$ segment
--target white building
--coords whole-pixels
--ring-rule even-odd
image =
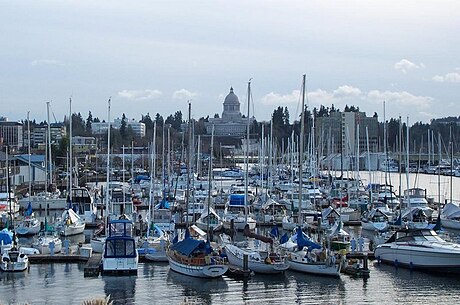
[[[135,136],[140,137],[144,137],[146,132],[146,128],[144,123],[140,122],[138,122],[134,119],[130,120],[127,120],[127,127],[131,127],[133,131]],[[108,127],[108,123],[106,122],[93,122],[91,126],[93,135],[94,134],[103,134],[107,133]],[[122,119],[118,118],[111,123],[111,127],[115,129],[120,129],[121,127]]]
[[[214,134],[217,136],[242,136],[246,135],[248,122],[247,118],[243,118],[240,109],[240,103],[238,97],[234,93],[232,88],[230,88],[230,92],[225,98],[223,105],[223,112],[221,118],[210,118],[208,123],[206,125],[206,129],[208,134],[212,134],[212,127],[214,124]],[[255,118],[250,118],[250,123],[251,125]]]

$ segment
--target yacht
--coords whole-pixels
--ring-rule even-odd
[[[245,195],[239,194],[231,194],[227,203],[226,204],[223,217],[223,225],[225,229],[230,229],[232,222],[235,229],[240,231],[244,229],[247,223],[250,230],[254,230],[256,226],[256,220],[253,218],[252,213],[249,213],[249,206],[246,205],[245,200]]]
[[[105,240],[104,250],[102,258],[102,274],[137,274],[139,256],[136,247],[135,239],[132,237],[133,225],[132,221],[128,219],[120,219],[116,220],[111,220],[108,225],[109,236]]]
[[[29,267],[29,262],[28,257],[23,251],[19,250],[14,246],[13,248],[3,253],[0,265],[0,270],[4,272],[21,272],[26,271]]]
[[[386,242],[376,247],[375,252],[375,256],[377,260],[386,263],[398,265],[405,267],[442,272],[460,272],[460,246],[459,244],[446,241],[437,235],[435,231],[427,229],[405,229],[396,231]]]

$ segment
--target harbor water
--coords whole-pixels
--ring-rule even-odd
[[[399,269],[386,265],[370,264],[371,273],[369,279],[355,278],[344,275],[339,279],[318,277],[288,271],[284,275],[272,276],[255,275],[246,281],[236,280],[226,277],[219,279],[208,280],[188,277],[171,271],[168,264],[139,263],[138,276],[100,276],[96,278],[83,278],[83,264],[66,264],[32,265],[29,272],[16,274],[1,274],[0,283],[0,304],[80,304],[83,300],[95,297],[103,297],[109,295],[114,304],[181,304],[185,301],[189,304],[457,304],[460,297],[460,278],[435,275],[404,269]]]

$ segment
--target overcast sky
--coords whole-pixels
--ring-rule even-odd
[[[268,120],[276,106],[288,107],[292,119],[298,116],[302,73],[307,75],[308,104],[312,108],[332,104],[341,109],[347,104],[357,106],[371,116],[375,111],[383,121],[383,101],[386,101],[386,117],[409,116],[410,125],[416,121],[428,122],[431,118],[460,115],[460,1],[394,1],[390,0],[342,1],[273,1],[269,0],[151,1],[80,0],[70,1],[15,1],[0,1],[0,115],[13,120],[25,119],[28,110],[36,120],[46,120],[46,101],[51,101],[52,110],[59,122],[68,111],[68,100],[71,95],[74,112],[81,112],[85,119],[91,110],[95,118],[107,119],[107,99],[112,96],[112,117],[121,117],[122,113],[138,120],[144,113],[168,115],[180,109],[186,116],[187,100],[191,99],[193,118],[221,113],[223,99],[232,85],[240,100],[242,113],[246,113],[247,81],[252,78],[253,105],[251,112],[259,121]]]

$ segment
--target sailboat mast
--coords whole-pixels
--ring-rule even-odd
[[[29,114],[30,116],[30,111],[28,111],[27,114],[28,135],[28,172],[29,180],[28,187],[29,197],[29,202],[30,204],[30,199],[32,195],[32,183],[31,164],[31,134],[30,123],[30,119]]]
[[[409,214],[411,223],[413,221],[412,217],[411,204],[409,194],[410,185],[409,176],[409,170],[408,172],[409,164],[409,117],[407,117],[406,128],[406,174],[406,179],[407,187],[406,196],[407,204],[410,212]]]
[[[209,167],[208,168],[208,194],[207,219],[207,236],[209,240],[210,234],[210,215],[211,197],[212,183],[213,173],[212,169],[213,161],[213,154],[214,134],[214,123],[212,126],[211,140],[210,147]]]
[[[52,163],[51,144],[51,134],[50,117],[49,112],[50,102],[46,102],[47,106],[47,112],[48,130],[48,144],[47,142],[48,147],[50,172],[49,174],[49,178],[50,186],[53,182],[52,171]]]
[[[299,158],[298,162],[299,178],[299,195],[298,218],[299,226],[303,226],[303,220],[301,215],[302,201],[302,194],[303,188],[302,184],[303,162],[303,149],[304,143],[305,113],[305,94],[306,78],[306,74],[304,74],[302,80],[302,93],[301,116],[301,124],[299,140]]]
[[[187,156],[188,154],[187,162],[188,160],[186,175],[187,173],[186,182],[186,192],[185,196],[186,210],[186,226],[188,229],[188,216],[190,189],[190,184],[191,158],[192,154],[191,153],[191,149],[193,148],[192,144],[191,115],[191,103],[189,100],[188,105],[188,137],[189,135],[188,142]]]
[[[72,100],[73,99],[69,98],[69,116],[70,120],[69,125],[69,166],[68,170],[69,178],[69,186],[68,193],[70,197],[70,201],[72,197],[73,176],[72,156]]]
[[[250,110],[251,85],[251,78],[248,82],[247,103],[247,135],[246,139],[245,164],[245,202],[244,200],[245,208],[245,222],[247,225],[248,215],[248,183],[248,175],[249,169],[248,171],[249,153],[249,148],[250,126],[250,118],[249,114]]]
[[[111,98],[109,98],[108,103],[108,117],[107,124],[108,122],[107,143],[107,157],[106,174],[107,172],[106,179],[106,192],[105,199],[106,219],[107,219],[106,224],[106,236],[108,236],[108,232],[109,210],[109,191],[110,169],[110,149],[111,143],[110,145],[111,124],[110,112],[111,108]]]

